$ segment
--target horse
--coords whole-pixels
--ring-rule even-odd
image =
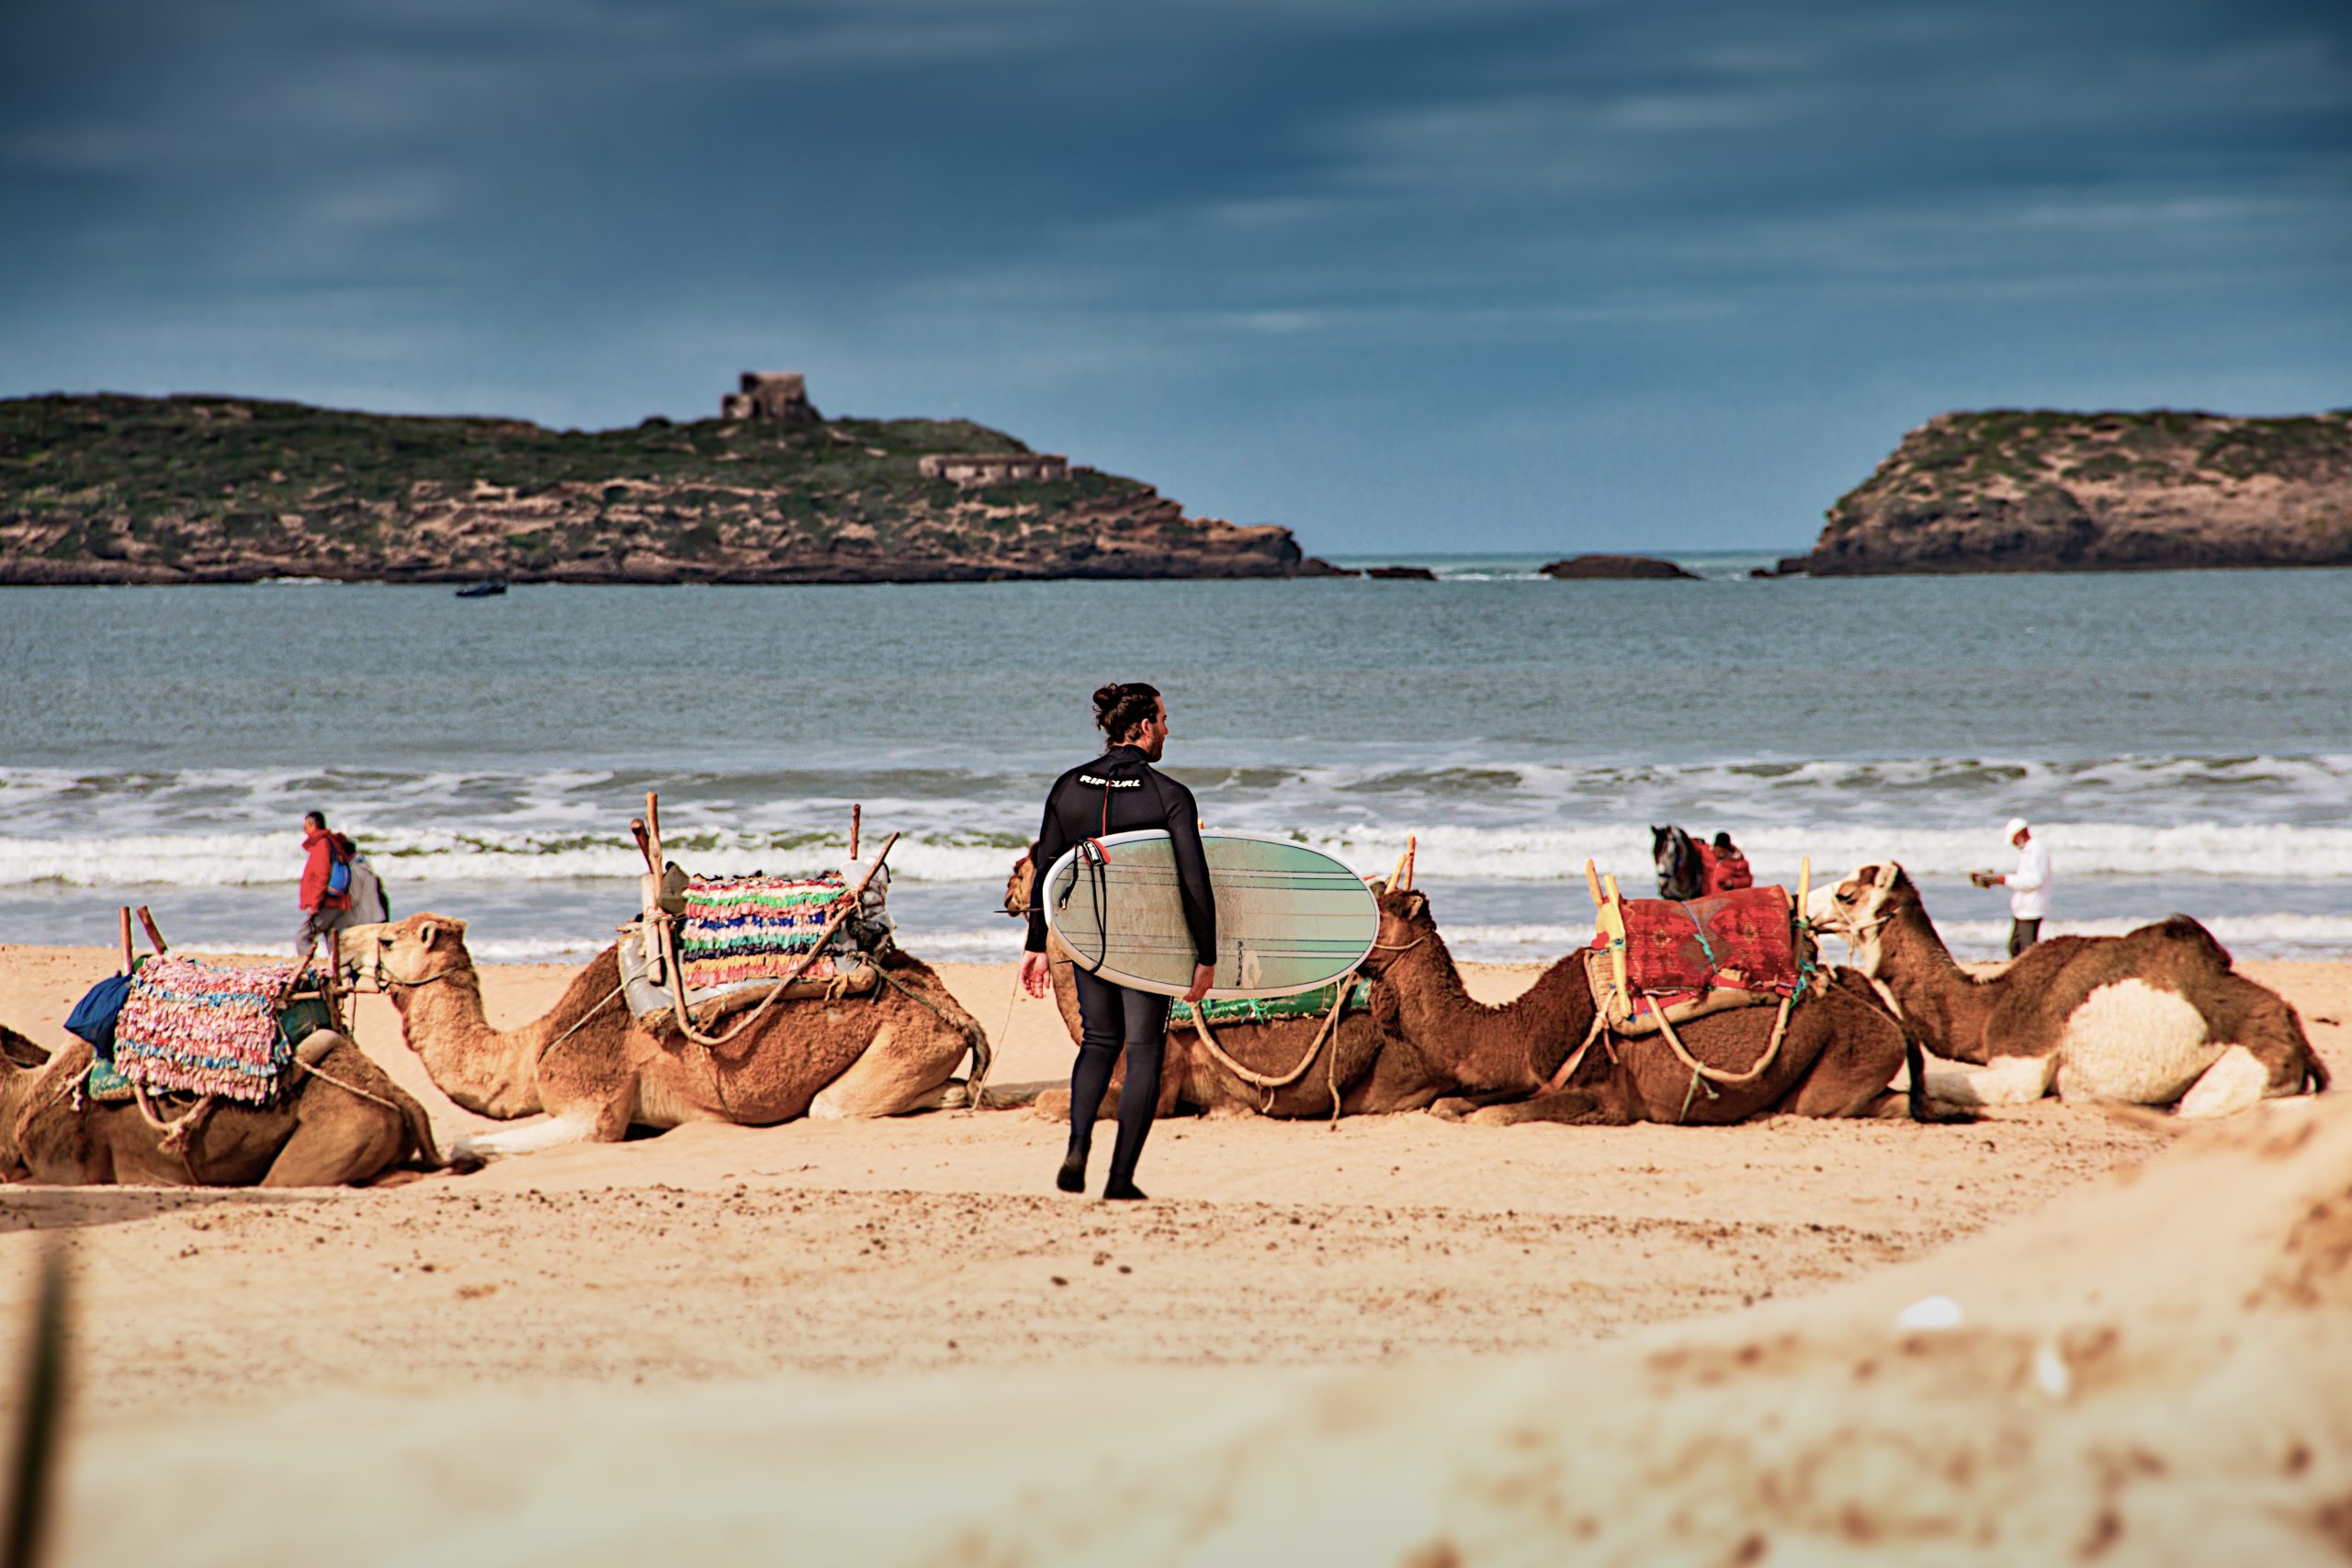
[[[1696,843],[1686,830],[1678,825],[1651,826],[1654,864],[1659,897],[1684,901],[1701,897],[1705,889],[1705,869]]]

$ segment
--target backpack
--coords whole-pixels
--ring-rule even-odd
[[[332,895],[342,895],[349,893],[351,880],[350,863],[339,857],[331,855],[331,863],[326,884],[326,891]]]
[[[111,1065],[114,1054],[116,1032],[119,1016],[128,999],[131,985],[130,976],[118,975],[98,981],[75,1006],[64,1022],[68,1032],[91,1044],[98,1059]]]
[[[390,918],[389,901],[371,865],[363,860],[355,860],[350,868],[351,894],[351,914],[354,922],[363,924],[385,921]]]

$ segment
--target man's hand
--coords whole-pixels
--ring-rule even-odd
[[[1047,954],[1042,952],[1026,952],[1023,955],[1019,973],[1020,984],[1032,998],[1045,996],[1049,988],[1050,968]]]
[[[1214,977],[1214,966],[1206,964],[1196,964],[1193,984],[1182,998],[1189,1004],[1199,1003],[1212,985]]]

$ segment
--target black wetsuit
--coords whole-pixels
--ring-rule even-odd
[[[1192,793],[1152,768],[1139,748],[1124,744],[1061,775],[1049,794],[1034,857],[1035,871],[1029,900],[1027,950],[1043,953],[1047,943],[1043,904],[1047,873],[1074,844],[1110,833],[1144,829],[1166,830],[1172,838],[1185,919],[1198,963],[1215,963],[1216,911]],[[1106,1192],[1129,1189],[1159,1098],[1169,998],[1113,985],[1080,968],[1076,973],[1081,1018],[1081,1044],[1072,1074],[1070,1159],[1082,1173],[1096,1117],[1123,1046],[1128,1066],[1118,1105],[1118,1131]]]

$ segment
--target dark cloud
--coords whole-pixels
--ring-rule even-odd
[[[704,412],[740,367],[803,367],[829,410],[964,412],[1154,481],[1204,511],[1290,522],[1328,550],[1666,543],[1802,544],[1823,506],[1915,423],[1943,407],[2018,402],[2289,409],[2344,403],[2352,338],[2352,56],[2335,7],[2256,4],[1808,5],[1202,4],[1167,7],[872,0],[857,4],[19,4],[0,19],[1,389],[230,388],[377,407],[494,410],[582,424]]]

